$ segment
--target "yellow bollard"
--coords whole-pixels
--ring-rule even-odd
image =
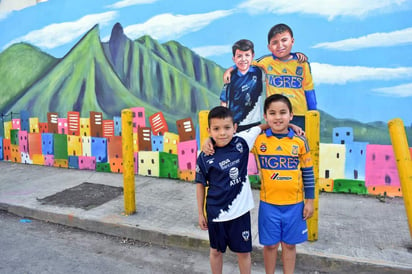
[[[398,118],[394,118],[388,122],[388,127],[395,156],[400,180],[402,193],[404,201],[409,227],[410,235],[412,239],[412,165],[411,156],[405,131],[404,125],[402,120]]]
[[[128,215],[134,214],[136,210],[135,205],[135,184],[134,167],[133,130],[133,112],[129,109],[125,109],[121,111],[122,131],[122,144],[123,166],[123,174],[124,194],[124,198],[125,214]]]
[[[318,224],[319,202],[319,156],[320,134],[320,115],[318,111],[313,110],[307,112],[305,116],[305,129],[306,135],[310,149],[313,162],[313,166],[315,179],[315,186],[314,213],[312,217],[307,220],[308,232],[308,241],[314,241],[318,240]]]

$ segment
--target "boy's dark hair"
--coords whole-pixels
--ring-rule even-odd
[[[253,54],[254,52],[254,45],[252,41],[245,39],[241,39],[233,44],[232,49],[233,56],[235,56],[236,50],[246,51],[251,50]]]
[[[222,106],[217,106],[210,110],[209,114],[208,115],[208,124],[210,128],[210,125],[211,119],[217,118],[220,119],[230,118],[233,120],[233,112],[226,107]]]
[[[271,39],[276,35],[280,33],[289,32],[292,38],[293,38],[293,32],[291,28],[287,25],[282,23],[274,26],[269,30],[268,35],[268,44],[269,44]]]
[[[287,106],[290,112],[292,113],[292,105],[288,97],[285,96],[281,94],[273,94],[266,98],[264,104],[264,113],[266,113],[271,103],[276,102],[284,102]]]

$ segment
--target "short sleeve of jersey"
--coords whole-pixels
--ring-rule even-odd
[[[313,78],[312,77],[310,65],[308,62],[304,62],[306,63],[303,63],[304,75],[303,83],[303,87],[305,91],[313,90],[314,88]]]
[[[208,182],[206,181],[208,181],[205,174],[206,174],[205,170],[204,159],[203,161],[204,154],[205,153],[201,152],[197,159],[195,181],[204,185],[205,186],[207,186]]]
[[[300,156],[300,162],[301,168],[313,167],[313,163],[310,151],[309,146],[305,137],[301,137],[302,142],[303,140],[304,146],[303,144],[300,148],[299,158]]]
[[[261,129],[258,125],[247,130],[242,131],[239,133],[237,135],[245,140],[248,146],[248,148],[250,151],[253,147],[256,139],[261,132]]]

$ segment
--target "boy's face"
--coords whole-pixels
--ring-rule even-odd
[[[273,133],[281,134],[285,134],[288,133],[288,129],[289,123],[292,119],[294,114],[290,112],[288,107],[285,103],[280,101],[275,101],[277,102],[272,102],[269,106],[269,107],[264,114],[264,118],[271,129]]]
[[[212,118],[210,121],[210,125],[208,129],[208,131],[210,135],[216,143],[217,148],[218,147],[222,147],[227,145],[232,139],[234,134],[235,134],[237,126],[233,123],[233,119],[229,117],[223,119],[221,118]]]
[[[290,53],[292,49],[292,47],[294,43],[294,39],[288,31],[284,31],[286,32],[276,34],[269,42],[268,47],[269,51],[271,51],[273,55],[274,55],[281,60],[288,60],[290,57]]]
[[[251,64],[253,60],[254,56],[251,49],[246,51],[242,51],[238,49],[237,49],[234,56],[232,58],[236,66],[241,73],[244,74],[248,71]]]

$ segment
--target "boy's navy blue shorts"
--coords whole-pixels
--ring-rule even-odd
[[[280,242],[292,245],[301,243],[307,241],[308,237],[306,220],[303,219],[304,201],[297,204],[287,205],[274,205],[260,201],[259,208],[258,224],[259,240],[260,244],[265,246],[274,245]]]
[[[227,247],[232,251],[238,253],[246,253],[252,251],[252,246],[251,223],[250,212],[247,213],[233,220],[222,222],[216,222],[208,221],[208,231],[209,235],[210,247],[224,253]]]

